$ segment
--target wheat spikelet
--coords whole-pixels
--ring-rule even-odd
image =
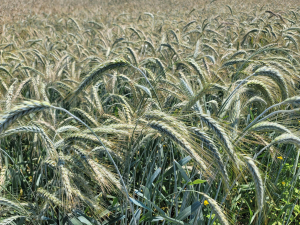
[[[42,188],[38,188],[37,191],[37,192],[40,196],[49,200],[55,204],[55,205],[60,207],[61,208],[69,209],[70,207],[69,205],[65,205],[65,208],[63,202],[54,195]]]
[[[132,134],[126,130],[119,130],[114,128],[108,127],[100,127],[92,129],[95,133],[100,134],[107,134],[120,135],[129,136]],[[87,133],[89,134],[92,132],[89,130],[84,130],[83,133]]]
[[[199,128],[192,127],[191,129],[193,133],[197,135],[197,136],[206,146],[213,154],[217,162],[218,169],[221,173],[222,177],[227,188],[229,189],[229,177],[225,166],[224,165],[221,155],[219,152],[219,151],[211,139],[203,132],[198,129]]]
[[[5,67],[1,66],[0,67],[0,71],[3,71],[4,72],[11,77],[13,76],[11,74]],[[6,89],[7,91],[7,88]]]
[[[99,123],[90,115],[83,110],[82,110],[78,108],[74,108],[70,111],[76,112],[88,119],[92,124],[92,125],[99,126]]]
[[[89,206],[95,210],[95,213],[100,213],[103,209],[97,205],[97,203],[92,201],[92,199],[84,195],[80,190],[73,188],[72,189],[71,188],[72,192],[72,193],[78,197]]]
[[[291,41],[294,45],[296,49],[296,51],[299,51],[298,47],[298,43],[294,38],[292,35],[285,34],[284,36],[283,34],[283,37]]]
[[[163,133],[164,134],[165,134],[182,147],[195,159],[204,170],[207,168],[202,158],[194,151],[190,145],[181,135],[174,131],[174,129],[170,127],[166,124],[162,122],[158,121],[152,121],[149,125],[150,127]]]
[[[108,114],[102,114],[102,118],[112,120],[110,121],[114,121],[118,123],[123,124],[123,121],[119,119],[112,115]]]
[[[72,190],[70,181],[69,177],[69,173],[68,169],[67,169],[62,165],[60,165],[60,169],[62,181],[65,191],[67,199],[67,204],[71,203],[72,201]]]
[[[39,127],[40,125],[35,122],[33,122],[36,126],[35,130],[40,131],[35,133],[39,133],[42,140],[46,146],[48,151],[46,152],[51,156],[52,156],[56,158],[58,156],[57,153],[56,148],[55,148],[53,143],[51,139],[48,136],[43,129]]]
[[[107,168],[100,164],[98,164],[98,166],[103,174],[104,174],[111,183],[120,190],[121,190],[121,186],[122,187],[120,182],[112,172],[107,169]]]
[[[162,76],[165,77],[166,72],[164,66],[162,62],[159,58],[154,58],[154,59],[156,63],[159,67],[161,70]]]
[[[21,82],[13,97],[12,98],[11,102],[13,102],[19,95],[24,87],[30,82],[32,78],[30,77]]]
[[[14,89],[16,84],[18,81],[16,78],[15,81],[12,83],[7,91],[5,104],[6,106],[5,108],[7,111],[10,110],[13,96]]]
[[[89,158],[88,158],[86,159],[88,164],[92,169],[92,171],[97,175],[93,177],[93,178],[98,181],[98,183],[100,186],[102,191],[105,192],[109,191],[113,186],[111,185],[114,185],[120,189],[121,188],[120,184],[112,173],[109,172],[105,169],[103,169],[104,167],[97,163],[93,160]]]
[[[186,62],[195,70],[199,77],[203,85],[204,84],[206,83],[206,79],[200,67],[195,60],[191,58],[192,59],[190,59]]]
[[[121,152],[117,151],[113,151],[112,149],[106,148],[109,153],[116,159],[120,162],[122,161]],[[101,147],[96,147],[91,150],[92,153],[98,152],[101,153],[106,153],[106,151],[103,146],[99,146]]]
[[[70,93],[73,89],[73,88],[65,83],[58,81],[54,83],[56,84],[55,85],[60,88],[64,90],[66,93]]]
[[[279,103],[280,105],[287,104],[300,104],[300,96],[293,96],[295,97],[291,97],[284,100],[283,102]]]
[[[243,55],[247,55],[247,52],[244,50],[240,50],[236,52],[229,58],[232,59],[238,56]]]
[[[294,144],[298,146],[300,146],[300,138],[299,138],[296,136],[292,134],[288,133],[288,134],[285,133],[277,137],[272,141],[270,145],[286,143]]]
[[[278,70],[277,70],[273,68],[263,67],[256,71],[255,70],[255,75],[258,76],[258,75],[265,76],[269,77],[277,83],[281,91],[282,99],[283,100],[287,99],[289,94],[287,85],[285,80],[281,74],[280,74]]]
[[[5,92],[7,92],[8,88],[5,82],[0,78],[1,90],[4,89]],[[1,68],[1,67],[0,66],[0,68]]]
[[[48,102],[30,101],[24,101],[26,102],[22,102],[22,104],[5,113],[0,116],[0,133],[4,130],[17,119],[31,113],[44,110],[50,107],[50,105]]]
[[[200,107],[199,101],[206,93],[207,89],[208,91],[208,86],[207,88],[204,88],[191,97],[185,106],[183,107],[182,112],[188,111],[190,108],[194,107],[197,111],[201,112],[202,110],[201,105]]]
[[[80,31],[81,29],[79,25],[76,20],[70,17],[67,19],[70,20],[75,24],[76,28]]]
[[[38,75],[40,75],[44,77],[45,75],[41,72],[29,66],[22,66],[21,69],[28,70],[29,70],[37,74]]]
[[[16,216],[13,216],[5,219],[1,221],[0,220],[0,225],[3,225],[16,224],[12,222],[15,220],[21,218],[26,218],[23,216],[18,216],[20,215]]]
[[[271,131],[273,132],[274,131],[281,133],[291,133],[291,131],[284,126],[274,122],[259,122],[250,128],[249,131],[256,131],[260,132]]]
[[[218,110],[218,106],[219,108],[218,103],[216,100],[211,100],[206,103],[211,107],[212,112],[216,113]]]
[[[203,92],[197,93],[196,98],[194,95],[193,91],[188,84],[184,79],[180,78],[180,84],[185,93],[188,97],[190,100],[188,105],[184,108],[187,109],[188,109],[189,106],[195,102],[196,103],[192,106],[199,112],[202,113],[202,108],[199,103],[198,99],[201,97]]]
[[[279,103],[273,105],[266,109],[251,122],[244,130],[244,133],[247,130],[258,121],[259,117],[260,118],[267,112],[271,109],[277,106],[280,106],[286,104],[294,104],[299,105],[300,103],[300,97],[298,96],[293,96],[295,97],[288,98],[285,100]],[[297,109],[293,109],[295,110],[290,110],[291,113],[297,111]],[[265,119],[270,116],[266,116],[266,117],[260,120],[261,121]],[[276,113],[278,113],[279,112],[276,112],[272,113],[269,115]],[[285,110],[284,112],[286,112]]]
[[[44,132],[41,129],[37,127],[23,126],[24,127],[19,127],[12,129],[9,130],[1,134],[0,133],[0,138],[2,138],[6,137],[10,135],[22,133],[39,133]]]
[[[252,29],[245,34],[241,43],[241,46],[243,46],[249,34],[257,32],[259,32],[259,29],[255,28],[253,29]]]
[[[76,131],[76,132],[80,131],[80,129],[76,127],[71,125],[66,125],[68,126],[63,126],[57,129],[56,132],[57,133],[61,133],[69,131]]]
[[[253,178],[255,186],[256,192],[256,198],[258,210],[261,211],[263,210],[264,202],[264,190],[263,181],[260,174],[258,169],[253,160],[249,157],[245,157],[247,164],[249,170]]]
[[[99,128],[100,129],[102,128],[105,129],[107,128],[108,129],[125,130],[131,130],[137,128],[141,128],[138,126],[136,127],[136,125],[129,124],[123,123],[119,123],[115,124],[111,124],[108,126],[101,126],[101,128]],[[96,127],[95,129],[97,129]]]
[[[42,95],[43,99],[43,101],[48,102],[49,102],[49,100],[46,93],[46,87],[44,83],[41,83],[40,91]]]
[[[105,63],[102,64],[93,69],[84,79],[79,85],[76,89],[72,95],[72,97],[77,95],[94,80],[101,74],[108,70],[116,68],[124,67],[129,65],[129,63],[122,59],[115,59],[115,60]]]
[[[95,136],[81,133],[74,133],[76,134],[71,134],[64,139],[64,142],[67,143],[72,141],[76,141],[89,142],[92,144],[101,144]],[[112,143],[109,142],[109,141],[102,139],[100,140],[107,146],[111,148],[112,147]]]
[[[223,212],[223,211],[216,201],[210,197],[206,194],[205,193],[201,193],[207,200],[215,212],[217,217],[218,217],[219,221],[221,224],[222,225],[229,225],[229,223],[224,213]]]
[[[72,151],[73,149],[75,153],[79,155],[82,159],[87,160],[87,158],[91,153],[87,151],[83,150],[83,149],[76,145],[72,145]]]
[[[182,78],[180,78],[180,85],[182,88],[186,96],[188,96],[188,98],[192,98],[194,95],[193,91],[192,90],[186,81]]]
[[[130,113],[131,109],[130,107],[130,109],[124,104],[122,104],[122,106],[125,112],[126,117],[125,120],[125,122],[127,117],[127,123],[130,124],[132,123],[131,112]]]
[[[232,161],[238,164],[240,164],[241,163],[236,154],[234,151],[234,149],[230,140],[228,136],[220,125],[212,118],[208,116],[203,114],[199,114],[200,117],[203,122],[215,133],[229,155],[231,157]]]
[[[6,173],[7,169],[6,166],[3,166],[0,171],[0,193],[2,191],[6,178]]]
[[[278,69],[283,72],[283,73],[289,75],[287,76],[293,77],[293,74],[284,66],[280,63],[279,62],[271,61],[266,64],[271,66],[269,67],[274,67]]]
[[[16,203],[10,200],[3,197],[0,197],[0,205],[2,205],[13,208],[14,209],[15,209],[20,212],[24,212],[24,209],[22,208]]]
[[[262,82],[258,80],[251,80],[249,81],[245,84],[246,86],[254,89],[255,90],[256,90],[260,91],[263,96],[265,97],[267,102],[269,102],[270,105],[274,104],[274,101],[270,91],[269,90],[266,85]]]
[[[205,57],[203,57],[202,62],[203,60],[203,64],[209,78],[211,78],[211,74],[209,66],[205,59]]]
[[[73,117],[69,117],[65,119],[60,122],[57,126],[60,127],[64,125],[65,124],[69,124],[71,122],[75,121]]]
[[[137,67],[138,63],[137,57],[133,49],[129,47],[127,47],[127,49],[132,57],[133,60],[135,65],[136,65]]]
[[[217,51],[216,52],[215,48],[210,45],[206,43],[202,45],[204,46],[202,47],[205,47],[209,49],[218,57],[219,57],[219,55]]]
[[[243,63],[247,61],[246,59],[233,59],[235,60],[230,60],[224,63],[221,67],[226,67],[234,65],[239,63]],[[251,60],[247,60],[250,62],[251,62]]]
[[[92,89],[93,97],[96,103],[96,105],[99,111],[99,112],[101,116],[104,112],[102,105],[97,92],[98,87],[93,87]]]
[[[130,111],[130,114],[133,114],[133,112],[130,105],[129,104],[125,97],[121,95],[114,94],[110,94],[103,102],[103,104],[107,103],[107,101],[108,101],[115,98],[116,99],[118,99],[124,103],[129,111]]]
[[[31,81],[32,79],[32,84],[36,98],[37,99],[39,100],[40,98],[40,94],[38,88],[38,83],[37,78],[32,77]]]
[[[264,99],[258,96],[255,96],[253,97],[248,100],[247,101],[244,105],[244,107],[246,107],[253,104],[254,103],[259,103],[263,108],[263,106],[267,106],[268,104]]]
[[[178,128],[182,131],[180,132],[186,133],[188,132],[185,125],[172,116],[169,115],[163,112],[156,110],[152,111],[150,111],[145,113],[144,116],[149,119],[153,119],[163,121],[168,123],[172,125],[172,127],[176,128],[177,130]]]

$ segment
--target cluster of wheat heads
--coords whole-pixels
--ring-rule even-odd
[[[0,224],[171,224],[224,224],[241,223],[271,224],[276,222],[287,224],[299,222],[298,191],[300,140],[298,128],[300,121],[300,99],[299,94],[300,62],[298,44],[300,39],[299,8],[283,12],[271,11],[265,7],[254,7],[248,12],[237,11],[228,5],[220,8],[210,4],[205,8],[179,11],[167,15],[160,13],[119,14],[111,19],[105,16],[80,14],[74,17],[47,15],[29,16],[22,20],[3,26],[0,42],[0,94],[1,98],[0,133]]]

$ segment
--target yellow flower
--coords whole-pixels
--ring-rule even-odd
[[[283,180],[282,183],[282,185],[285,185],[286,184]]]
[[[281,156],[277,157],[278,159],[282,160],[283,158],[284,157]]]
[[[167,147],[165,146],[167,145],[163,145],[163,148]]]
[[[206,200],[205,199],[204,204],[205,206],[209,204],[210,203]]]

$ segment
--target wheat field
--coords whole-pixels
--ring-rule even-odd
[[[279,225],[300,224],[300,164],[299,160],[300,150],[300,5],[299,1],[243,0],[200,0],[132,1],[72,0],[54,1],[36,0],[1,0],[0,9],[0,225],[12,224],[98,225],[122,224],[137,225],[163,224],[202,225]]]

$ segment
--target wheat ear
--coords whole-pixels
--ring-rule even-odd
[[[200,117],[203,122],[215,133],[222,144],[225,148],[226,152],[228,153],[232,160],[234,162],[238,164],[242,163],[241,162],[238,158],[235,152],[231,142],[228,136],[223,129],[214,119],[208,116],[203,114],[199,114]]]
[[[275,131],[281,133],[291,133],[291,131],[284,126],[274,122],[259,122],[250,128],[249,131],[256,131],[260,132],[271,131]]]
[[[101,74],[106,71],[111,69],[118,68],[130,65],[129,63],[122,59],[115,59],[115,60],[105,63],[102,64],[92,70],[84,79],[79,85],[73,93],[72,96],[73,97],[77,95],[95,79]]]
[[[187,151],[200,165],[205,171],[207,168],[203,161],[203,159],[196,153],[185,139],[172,128],[170,127],[165,123],[158,121],[153,121],[148,125],[152,128],[159,131],[164,134],[165,134],[171,138],[171,139],[177,143]]]
[[[50,107],[50,105],[48,102],[30,101],[25,101],[25,102],[9,111],[8,111],[0,116],[0,133],[4,130],[11,124],[16,120],[21,117],[29,114],[35,112],[44,110]]]
[[[134,215],[134,208],[131,201],[130,200],[129,194],[126,187],[125,183],[121,174],[118,168],[118,167],[113,159],[111,155],[101,140],[89,126],[77,117],[71,113],[67,110],[59,107],[51,106],[51,108],[52,108],[63,111],[78,121],[91,131],[93,135],[97,138],[100,143],[104,148],[107,154],[109,159],[112,163],[115,168],[120,179],[122,185],[126,194],[126,196],[129,201],[130,209],[133,215]],[[137,225],[135,219],[135,225]]]
[[[256,192],[256,196],[257,206],[259,211],[262,211],[263,207],[264,199],[264,190],[263,181],[259,172],[259,170],[257,166],[255,164],[252,158],[248,157],[245,157],[248,168],[253,178],[255,186]]]
[[[289,97],[287,96],[289,95],[287,85],[285,80],[278,70],[277,70],[273,68],[263,67],[261,68],[255,72],[255,76],[259,76],[258,75],[262,76],[266,76],[272,79],[279,87],[281,91],[282,99],[283,100],[284,100]]]
[[[197,135],[197,136],[206,146],[213,154],[216,160],[217,160],[218,170],[220,171],[223,178],[225,184],[228,189],[229,187],[229,177],[227,171],[220,154],[217,148],[211,139],[203,132],[197,128],[193,127],[191,129],[193,133]]]
[[[12,129],[9,130],[1,134],[0,133],[0,138],[3,138],[14,134],[25,133],[39,133],[43,132],[40,128],[36,127],[24,126],[23,127],[19,127]]]
[[[6,173],[7,169],[4,165],[1,169],[0,174],[0,193],[3,188],[5,181],[6,177]]]

